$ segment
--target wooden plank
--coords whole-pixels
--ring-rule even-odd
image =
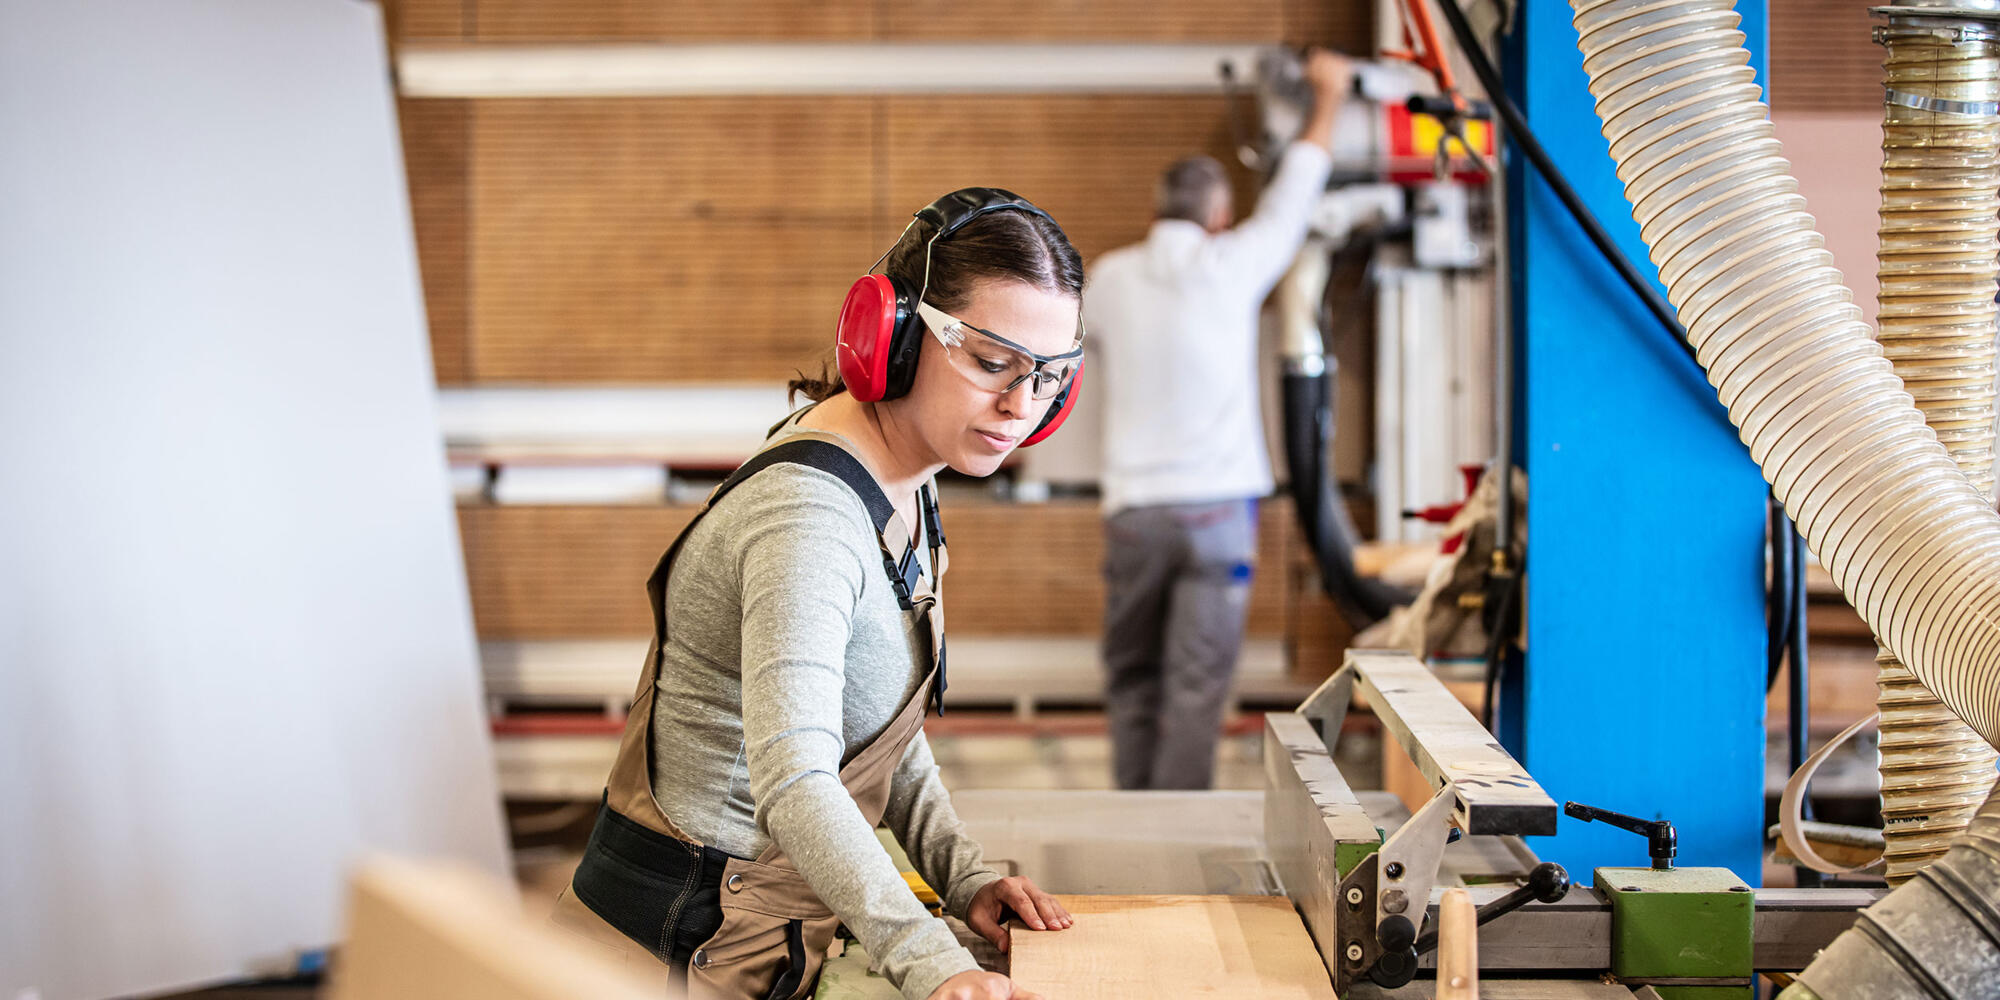
[[[382,858],[367,863],[353,879],[344,938],[329,989],[330,1000],[564,1000],[585,996],[600,1000],[644,1000],[659,993],[636,973],[548,923],[523,916],[514,890],[493,876],[461,866]]]
[[[1333,989],[1310,937],[1288,901],[1278,897],[1238,896],[1070,896],[1057,897],[1077,919],[1072,927],[1058,932],[1035,932],[1015,925],[1012,931],[1011,976],[1020,987],[1063,1000],[1122,1000],[1166,995],[1269,1000],[1334,1000]]]

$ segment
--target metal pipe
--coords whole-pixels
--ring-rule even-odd
[[[1878,340],[1918,408],[1972,485],[1990,500],[1994,482],[1995,310],[2000,243],[2000,47],[1990,26],[1918,7],[1877,8],[1889,21],[1873,33],[1884,49],[1883,167],[1879,238]],[[1879,760],[1887,880],[1898,886],[1945,852],[1994,785],[1996,751],[1940,703],[1884,646],[1878,650]]]

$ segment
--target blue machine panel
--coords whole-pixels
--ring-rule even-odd
[[[1606,263],[1523,157],[1512,156],[1509,167],[1519,454],[1529,474],[1526,661],[1505,704],[1514,710],[1500,728],[1510,747],[1551,795],[1677,824],[1682,864],[1727,867],[1751,885],[1761,884],[1765,691],[1763,595],[1764,483],[1702,376]],[[1541,141],[1588,205],[1644,274],[1654,275],[1593,111],[1567,2],[1530,0],[1519,7],[1507,54],[1509,87]],[[1631,834],[1565,818],[1558,836],[1534,842],[1542,857],[1562,863],[1583,883],[1595,865],[1645,865],[1645,842]],[[1764,3],[1751,0],[1738,5],[1761,79],[1766,35]]]

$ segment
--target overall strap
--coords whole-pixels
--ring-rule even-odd
[[[774,464],[789,463],[817,469],[839,478],[863,503],[877,536],[886,575],[902,610],[924,612],[927,627],[934,627],[928,615],[937,602],[936,587],[924,587],[922,562],[907,538],[890,539],[887,533],[896,510],[874,477],[854,454],[839,444],[807,433],[782,441],[756,453],[713,490],[696,516],[701,517],[735,487]],[[667,633],[665,587],[683,535],[661,557],[647,583],[656,636],[663,644]],[[933,575],[943,574],[944,540],[933,483],[919,489],[922,522],[932,558]],[[931,698],[940,715],[943,711],[944,667],[942,635],[935,636],[937,680]]]

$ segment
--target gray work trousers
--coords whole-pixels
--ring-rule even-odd
[[[1242,639],[1256,544],[1255,499],[1207,503],[1137,507],[1122,510],[1105,520],[1106,611],[1102,655],[1106,676],[1106,709],[1112,738],[1114,778],[1121,789],[1206,789],[1212,785],[1216,745]]]

